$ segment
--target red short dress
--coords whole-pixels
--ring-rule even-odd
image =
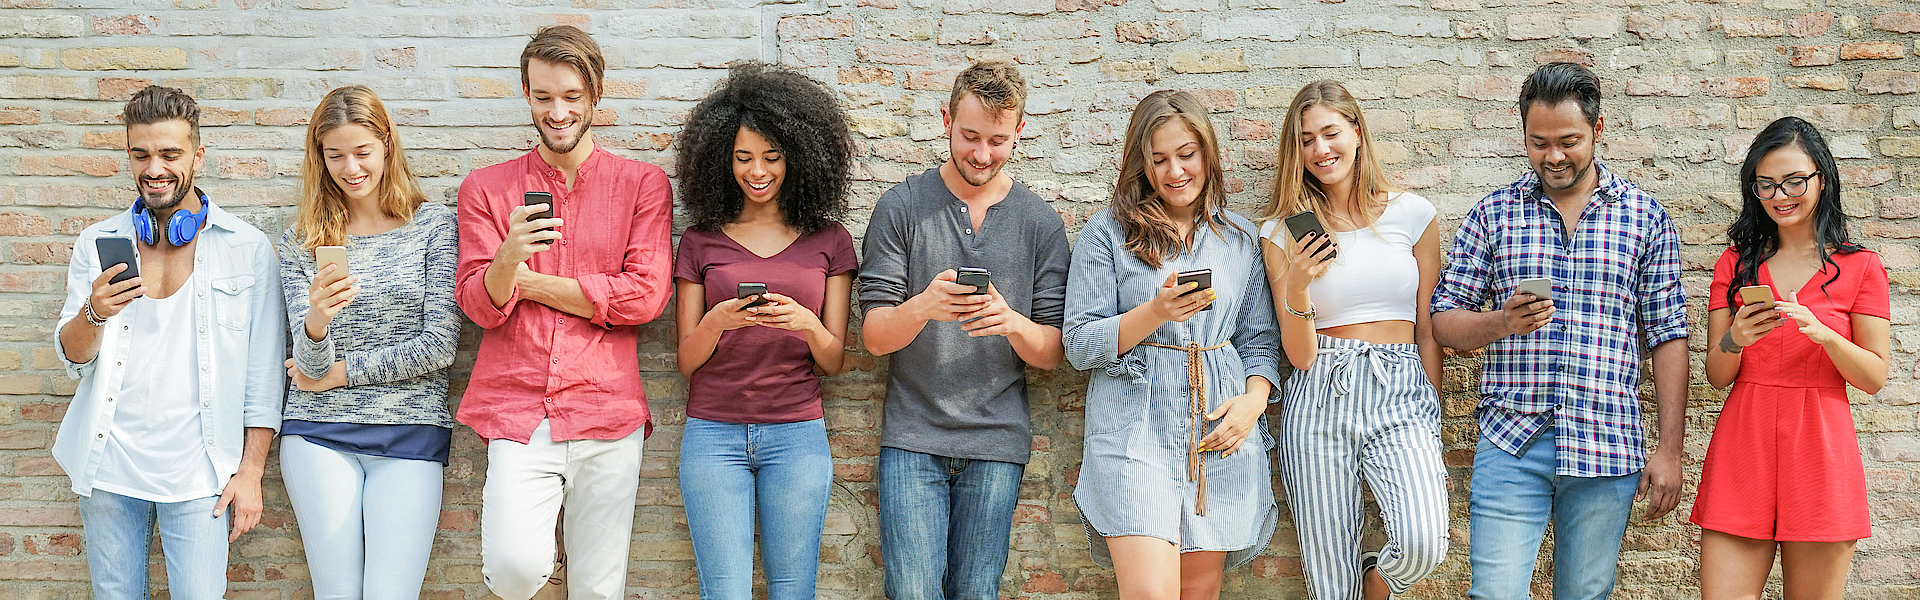
[[[1689,520],[1702,528],[1748,538],[1804,542],[1833,542],[1863,539],[1871,535],[1863,464],[1844,380],[1824,350],[1787,321],[1741,353],[1741,367],[1716,424],[1703,467],[1700,488]],[[1889,278],[1878,255],[1868,250],[1833,256],[1839,278],[1833,280],[1835,265],[1826,265],[1802,287],[1795,298],[1831,329],[1850,340],[1854,315],[1890,318]],[[1738,257],[1731,248],[1716,263],[1708,310],[1728,308],[1726,295]],[[1769,271],[1763,263],[1758,274],[1759,284],[1774,286]]]

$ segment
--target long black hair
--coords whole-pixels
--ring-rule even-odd
[[[732,171],[734,140],[741,127],[765,137],[788,164],[777,201],[785,223],[803,234],[816,232],[844,215],[853,161],[852,137],[836,97],[824,85],[796,71],[768,63],[746,62],[733,65],[727,78],[693,109],[677,141],[677,169],[681,202],[686,207],[693,229],[714,231],[739,216],[745,199]]]
[[[1731,308],[1742,305],[1736,297],[1739,287],[1757,285],[1759,266],[1778,252],[1780,240],[1778,226],[1753,190],[1758,164],[1769,154],[1790,144],[1796,145],[1812,159],[1817,171],[1821,190],[1813,215],[1813,234],[1821,264],[1835,266],[1833,275],[1821,285],[1822,289],[1839,278],[1839,267],[1831,257],[1830,246],[1842,253],[1849,253],[1865,249],[1850,241],[1841,199],[1841,180],[1835,161],[1822,135],[1813,125],[1800,118],[1791,116],[1776,120],[1759,133],[1750,147],[1740,172],[1741,213],[1727,232],[1738,257],[1726,298]]]

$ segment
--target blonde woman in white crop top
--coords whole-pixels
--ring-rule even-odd
[[[1280,138],[1274,187],[1261,227],[1263,254],[1286,357],[1297,371],[1283,384],[1282,416],[1275,428],[1282,477],[1295,523],[1310,595],[1323,600],[1374,600],[1402,593],[1431,573],[1446,555],[1448,538],[1445,472],[1440,453],[1438,397],[1433,382],[1440,378],[1441,349],[1433,338],[1427,306],[1441,267],[1436,211],[1429,201],[1413,193],[1389,191],[1357,102],[1337,81],[1325,80],[1307,85],[1295,96]],[[1386,524],[1387,543],[1374,552],[1361,552],[1363,518],[1360,485],[1363,477],[1374,492]],[[1310,209],[1329,233],[1296,240],[1283,219]]]

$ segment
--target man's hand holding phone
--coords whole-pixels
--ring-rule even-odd
[[[509,216],[507,234],[496,251],[494,261],[511,264],[523,263],[537,253],[550,250],[552,241],[561,239],[562,235],[556,228],[562,225],[562,218],[530,218],[535,214],[550,210],[550,204],[521,205],[513,209]]]
[[[962,327],[970,337],[1007,336],[1032,323],[1026,316],[1012,309],[1005,299],[990,282],[986,294],[989,300],[971,312],[962,315]]]
[[[1528,335],[1550,323],[1556,310],[1551,298],[1542,297],[1528,291],[1517,291],[1501,304],[1504,321],[1511,335]]]
[[[309,339],[317,341],[325,339],[331,322],[358,292],[357,279],[338,265],[326,264],[314,275],[309,290],[309,309],[306,316],[304,330]]]
[[[992,294],[976,294],[974,286],[956,283],[957,271],[949,268],[937,274],[924,290],[907,301],[911,305],[909,313],[926,320],[941,321],[956,321],[978,310],[992,300]]]
[[[111,282],[114,277],[129,269],[128,264],[120,263],[105,268],[92,282],[89,304],[95,316],[101,319],[112,318],[121,312],[135,299],[141,297],[144,293],[143,280],[137,276],[115,283]]]
[[[1184,322],[1200,312],[1213,302],[1218,293],[1211,288],[1194,292],[1199,286],[1196,282],[1177,283],[1177,274],[1170,274],[1153,299],[1147,301],[1151,306],[1151,313],[1158,322]]]

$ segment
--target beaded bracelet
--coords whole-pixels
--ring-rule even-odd
[[[1316,307],[1313,303],[1309,302],[1309,309],[1305,312],[1298,311],[1290,306],[1290,304],[1283,301],[1283,306],[1288,313],[1296,317],[1307,320],[1313,320],[1317,313]]]
[[[96,327],[104,326],[108,323],[107,319],[99,317],[93,309],[90,298],[83,306],[83,314],[89,324]]]

